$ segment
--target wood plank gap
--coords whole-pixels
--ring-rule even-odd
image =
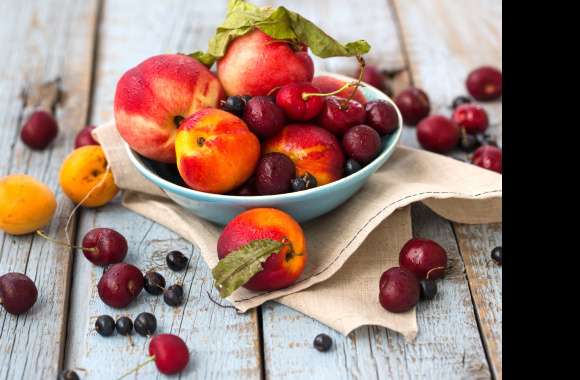
[[[65,284],[65,291],[63,324],[61,328],[61,342],[65,342],[60,347],[58,367],[59,374],[63,370],[65,360],[69,346],[69,333],[71,314],[70,312],[72,303],[71,290],[74,279],[75,256],[77,255],[76,249],[71,248],[70,253],[71,257]],[[101,21],[104,0],[97,0],[96,10],[96,14],[92,28],[93,37],[92,41],[91,60],[91,65],[88,94],[87,110],[85,114],[84,124],[88,123],[93,108],[92,101],[94,98],[94,88],[97,58],[99,35],[99,29]],[[70,233],[72,244],[77,246],[79,225],[84,208],[80,207],[76,210],[76,214],[71,219],[71,229]],[[82,254],[79,250],[78,254]]]
[[[95,25],[94,26],[92,58],[92,67],[90,80],[89,87],[89,99],[88,108],[86,116],[85,124],[88,124],[90,120],[93,120],[93,116],[94,109],[92,100],[95,99],[95,94],[96,90],[95,81],[99,60],[98,53],[100,46],[100,41],[99,34],[103,18],[103,12],[104,4],[105,0],[98,0]],[[79,216],[78,220],[80,220],[80,212]]]
[[[465,268],[464,276],[466,277],[471,301],[474,309],[474,313],[477,326],[483,345],[485,355],[488,366],[490,369],[490,373],[493,380],[496,380],[496,376],[487,341],[484,337],[484,333],[480,319],[477,303],[475,301],[473,294],[472,285],[469,276],[468,272]],[[466,266],[458,236],[456,231],[455,224],[450,222],[452,231],[456,242],[458,252],[461,259],[463,263],[464,269]]]
[[[394,0],[386,0],[388,6],[391,10],[393,16],[393,20],[395,25],[395,30],[399,41],[399,45],[401,50],[401,54],[404,62],[404,66],[403,71],[405,71],[408,77],[407,78],[410,85],[414,85],[413,75],[410,64],[410,60],[408,52],[406,43],[403,37],[402,25],[397,8],[393,1]]]
[[[256,310],[257,322],[258,341],[259,349],[259,358],[261,369],[261,379],[264,380],[266,377],[266,370],[265,365],[266,367],[265,353],[264,346],[263,323],[262,306],[258,306]]]

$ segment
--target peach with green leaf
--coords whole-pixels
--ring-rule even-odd
[[[293,82],[309,82],[313,79],[314,68],[312,60],[308,53],[308,48],[315,55],[322,58],[341,56],[349,57],[360,56],[368,52],[371,46],[363,39],[342,45],[304,17],[283,7],[259,7],[242,0],[230,0],[225,20],[209,42],[207,52],[195,52],[190,55],[209,67],[217,60],[217,74],[228,95],[267,95],[277,88]]]
[[[220,261],[212,271],[214,279],[222,297],[227,297],[240,286],[256,291],[276,290],[288,287],[296,281],[303,272],[308,258],[306,241],[302,228],[291,216],[284,212],[273,208],[256,208],[241,213],[227,224],[218,240],[217,251]]]

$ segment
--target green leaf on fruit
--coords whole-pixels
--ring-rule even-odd
[[[224,298],[232,294],[234,291],[247,282],[257,273],[263,270],[262,265],[272,254],[277,254],[286,243],[269,239],[261,239],[252,241],[231,252],[225,257],[219,261],[217,265],[213,268],[212,273],[216,287],[219,291],[221,297]]]
[[[226,52],[228,44],[235,39],[257,28],[277,40],[283,40],[295,46],[304,44],[310,48],[313,54],[321,58],[358,56],[368,53],[370,46],[365,40],[359,40],[345,44],[340,43],[327,34],[313,23],[300,15],[281,6],[277,8],[265,7],[258,7],[243,0],[229,0],[227,13],[223,24],[218,27],[214,36],[210,39],[207,52],[196,51],[190,55],[209,67]]]

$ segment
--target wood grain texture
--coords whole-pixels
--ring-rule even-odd
[[[322,378],[326,379],[345,378],[365,379],[412,378],[456,379],[463,378],[489,378],[490,374],[478,329],[461,260],[451,225],[420,205],[413,213],[413,229],[415,235],[435,239],[447,249],[456,264],[446,280],[439,283],[439,294],[433,302],[419,304],[417,311],[419,335],[415,343],[407,344],[401,336],[386,329],[372,326],[358,329],[346,338],[318,322],[284,306],[271,302],[263,306],[263,332],[266,374],[273,378]],[[373,45],[369,61],[385,68],[394,69],[404,68],[405,61],[392,11],[387,2],[373,2],[362,7],[352,2],[299,2],[292,3],[292,8],[322,26],[326,31],[342,40],[365,38]],[[319,332],[329,334],[334,340],[335,347],[329,352],[322,354],[312,349],[312,341]],[[393,86],[396,91],[409,86],[409,72],[403,71],[394,78]],[[317,64],[325,70],[350,74],[344,67],[330,59]],[[414,128],[405,128],[403,141],[405,145],[418,147]],[[367,34],[359,34],[359,27],[362,23]],[[360,21],[348,23],[349,17]]]
[[[75,134],[86,122],[89,103],[93,56],[94,32],[97,16],[98,0],[81,1],[38,1],[1,1],[0,13],[6,16],[0,26],[0,39],[5,56],[0,62],[0,175],[27,173],[48,185],[56,194],[58,206],[51,224],[44,230],[54,237],[63,240],[66,219],[73,205],[61,192],[58,183],[58,172],[63,159],[72,149]],[[0,379],[56,379],[62,361],[67,325],[68,300],[72,262],[69,249],[54,245],[33,235],[15,237],[0,232],[0,273],[12,271],[25,273],[35,281],[40,296],[31,311],[19,316],[9,315],[0,307]],[[60,128],[58,136],[49,148],[43,151],[32,151],[21,142],[19,134],[22,124],[36,108],[43,108],[54,112]]]
[[[410,78],[414,84],[426,90],[433,104],[433,112],[450,116],[451,110],[447,107],[455,96],[466,93],[465,79],[471,70],[481,65],[491,65],[501,68],[502,3],[474,0],[456,2],[444,0],[412,2],[393,0],[401,27],[401,38],[408,54]],[[502,378],[502,333],[501,268],[490,268],[489,253],[494,246],[501,245],[501,225],[465,225],[453,224],[460,250],[463,258],[476,312],[494,378]],[[502,146],[502,101],[481,103],[487,111],[492,124],[488,131]],[[418,146],[413,128],[405,128],[404,141],[406,145]],[[450,154],[456,157],[468,160],[470,155],[456,151]]]
[[[126,309],[116,310],[105,305],[97,295],[96,286],[103,270],[92,265],[77,252],[71,306],[71,333],[68,341],[67,368],[82,368],[83,379],[115,378],[143,361],[147,354],[147,342],[145,338],[133,334],[134,346],[130,346],[128,339],[117,335],[106,339],[94,332],[95,317],[101,314],[110,314],[116,318],[123,314],[134,318],[142,311],[154,312],[158,321],[158,333],[174,333],[183,338],[192,352],[190,366],[179,378],[228,379],[256,379],[261,377],[260,345],[256,311],[239,316],[234,310],[220,308],[210,301],[206,292],[211,291],[214,298],[219,299],[213,290],[211,272],[191,244],[165,228],[123,208],[117,201],[96,211],[84,211],[80,221],[78,239],[93,227],[109,227],[117,229],[129,240],[129,254],[125,261],[133,264],[145,271],[158,265],[158,270],[166,279],[168,286],[177,282],[183,283],[187,301],[182,307],[172,308],[165,304],[162,298],[143,292],[135,302]],[[225,2],[215,2],[210,5],[191,1],[148,1],[136,0],[119,2],[109,1],[105,4],[100,28],[92,122],[98,124],[113,117],[113,102],[116,83],[124,71],[152,55],[171,52],[187,52],[206,48],[207,41],[225,12]],[[167,251],[177,249],[191,256],[191,261],[187,273],[174,273],[167,269],[164,259]],[[153,363],[128,378],[150,379],[161,378]]]
[[[497,379],[502,379],[502,269],[491,260],[490,255],[493,248],[502,245],[502,232],[500,224],[475,226],[455,224],[454,228],[468,278],[472,297],[477,313],[479,326],[482,334],[493,373]]]

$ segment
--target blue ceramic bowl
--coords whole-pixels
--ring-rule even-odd
[[[357,192],[365,183],[369,177],[383,165],[392,154],[401,135],[402,129],[402,118],[398,109],[392,100],[382,92],[366,84],[360,89],[368,100],[382,99],[392,104],[398,112],[399,125],[395,132],[382,138],[382,149],[380,155],[373,161],[359,171],[332,183],[304,191],[274,195],[260,196],[238,196],[207,193],[189,189],[182,181],[177,171],[176,165],[169,165],[153,161],[143,157],[133,151],[126,145],[130,159],[140,173],[151,182],[162,189],[173,201],[200,217],[219,224],[224,225],[241,212],[252,208],[263,207],[271,207],[280,209],[290,214],[300,222],[305,222],[329,212],[339,206]],[[353,79],[345,76],[323,73],[345,81],[352,81]]]

